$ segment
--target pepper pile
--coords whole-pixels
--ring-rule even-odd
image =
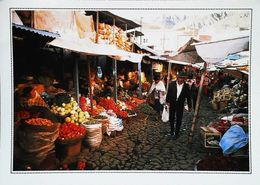
[[[45,126],[52,126],[53,124],[53,122],[48,119],[38,118],[34,118],[30,119],[25,121],[25,122],[30,125]]]
[[[121,118],[126,118],[128,115],[129,114],[125,111],[121,111],[121,107],[115,103],[113,99],[107,98],[100,98],[100,100],[99,105],[103,107],[107,110],[113,110],[114,113],[118,116],[123,117]]]
[[[66,139],[72,139],[80,137],[84,135],[86,131],[86,129],[84,127],[76,125],[75,123],[64,123],[60,128],[59,132],[59,136],[58,138],[63,140]]]

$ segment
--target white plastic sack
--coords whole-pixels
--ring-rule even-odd
[[[169,107],[166,105],[165,105],[163,110],[162,117],[162,121],[164,122],[168,122],[169,120]]]

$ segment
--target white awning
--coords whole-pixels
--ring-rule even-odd
[[[192,44],[195,45],[197,52],[202,59],[208,63],[216,63],[222,61],[230,54],[235,53],[248,49],[249,43],[249,36],[247,35],[248,36],[244,36],[233,38],[222,40],[206,42],[203,42]]]
[[[57,38],[48,44],[57,47],[68,49],[73,51],[83,53],[89,55],[103,55],[107,56],[123,61],[127,60],[134,63],[138,63],[141,62],[143,55],[129,52],[119,49],[114,45],[101,44],[97,44],[89,40],[85,39],[74,38],[74,39],[61,38]]]
[[[169,60],[168,61],[169,63],[182,65],[189,66],[191,66],[191,63],[181,61]]]

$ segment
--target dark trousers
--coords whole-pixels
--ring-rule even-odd
[[[183,108],[184,110],[183,106],[180,107],[175,108],[170,109],[170,113],[169,118],[171,130],[171,134],[174,134],[174,132],[177,136],[179,133],[182,122],[183,112]]]
[[[155,102],[154,106],[154,110],[158,112],[159,113],[163,111],[163,105],[161,104],[159,99],[155,99],[155,100],[154,104]]]
[[[193,103],[193,109],[195,110],[196,107],[197,95],[193,95],[192,99]]]

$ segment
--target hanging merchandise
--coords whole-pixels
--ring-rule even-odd
[[[163,66],[163,64],[157,63],[153,63],[153,67],[152,65],[153,70],[155,70],[155,72],[162,72]]]
[[[98,78],[102,78],[102,70],[100,66],[98,66],[97,69],[97,76]]]

